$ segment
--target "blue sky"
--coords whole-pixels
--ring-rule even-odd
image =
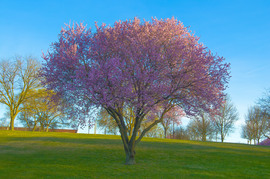
[[[240,139],[239,130],[240,126],[244,121],[245,114],[249,106],[254,105],[256,100],[262,95],[266,88],[270,88],[269,78],[270,74],[270,1],[266,0],[247,1],[229,0],[192,0],[181,1],[142,0],[132,1],[127,0],[119,1],[65,0],[0,0],[0,59],[7,58],[17,55],[26,56],[31,55],[41,59],[42,51],[46,52],[52,42],[56,42],[58,34],[65,23],[82,22],[90,27],[94,27],[94,22],[97,21],[99,25],[103,23],[112,25],[115,21],[120,20],[130,19],[136,16],[142,19],[150,20],[151,17],[164,18],[170,18],[173,16],[179,20],[193,32],[196,36],[200,37],[200,41],[208,47],[212,52],[224,57],[231,63],[231,73],[232,77],[229,84],[228,92],[239,112],[240,119],[236,124],[236,131],[228,137],[226,141],[236,142],[245,141]]]

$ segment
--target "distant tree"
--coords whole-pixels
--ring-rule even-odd
[[[117,128],[118,130],[117,124],[111,115],[109,115],[107,111],[103,108],[101,108],[97,114],[97,123],[99,128],[104,129],[104,134],[106,135],[107,133],[111,133],[115,135],[117,134]]]
[[[37,125],[38,125],[38,119],[33,117],[32,116],[31,114],[25,111],[21,111],[23,112],[20,112],[18,116],[18,120],[20,121],[23,126],[28,128],[28,130],[33,130],[33,131],[35,130]]]
[[[258,104],[262,110],[269,114],[270,114],[270,88],[264,93],[263,97],[262,97],[258,100]]]
[[[174,138],[177,139],[186,140],[190,140],[190,137],[187,129],[186,129],[181,126],[179,127],[175,130],[175,133]]]
[[[265,132],[264,135],[265,137],[270,138],[270,87],[264,94],[262,98],[259,99],[257,103],[258,103],[259,106],[263,112],[266,118],[267,126],[267,130],[263,131]]]
[[[0,102],[8,107],[10,116],[10,130],[14,130],[14,123],[15,119],[19,112],[23,109],[21,108],[23,103],[34,96],[32,92],[41,86],[38,76],[40,65],[37,61],[32,58],[27,58],[23,59],[18,57],[15,60],[3,61],[0,62]]]
[[[5,117],[4,117],[0,119],[0,127],[6,127],[4,128],[8,127],[8,122]]]
[[[219,108],[229,77],[229,64],[224,62],[224,58],[213,55],[207,48],[198,42],[198,38],[193,35],[175,18],[162,20],[154,19],[149,22],[141,22],[137,17],[132,20],[117,22],[112,26],[97,26],[94,34],[84,26],[80,24],[62,29],[57,42],[53,43],[48,54],[44,58],[45,62],[43,70],[43,74],[48,88],[54,90],[58,95],[77,106],[79,110],[86,110],[88,106],[102,107],[112,116],[118,125],[126,156],[126,164],[135,164],[135,147],[149,130],[163,120],[163,116],[175,105],[179,105],[184,110],[186,114],[192,116],[198,113],[198,108],[208,111],[210,107]],[[158,106],[163,106],[162,117],[154,121],[137,136],[146,115]],[[135,117],[134,128],[130,137],[125,121],[123,108],[127,105],[132,106]]]
[[[247,119],[245,123],[242,127],[241,137],[248,140],[248,143],[251,144],[251,142],[254,138],[253,131],[253,126],[252,121],[247,121]]]
[[[182,109],[177,106],[174,106],[164,115],[163,119],[160,123],[162,126],[164,130],[164,138],[166,138],[168,134],[167,131],[168,133],[169,128],[173,126],[174,129],[174,125],[178,125],[181,124],[181,119],[185,114]],[[156,118],[159,119],[161,117],[162,113],[163,110],[161,108],[157,108],[156,113],[155,111],[153,115],[156,115]]]
[[[44,89],[39,89],[37,90],[32,92],[32,93],[36,93],[35,97],[27,100],[23,103],[22,113],[21,113],[19,118],[22,122],[26,123],[26,125],[34,131],[35,131],[38,124],[39,124],[40,130],[48,132],[49,128],[50,127],[54,126],[55,127],[60,124],[61,125],[68,125],[69,121],[68,123],[66,116],[62,110],[61,111],[60,101],[56,101],[51,98],[55,94],[51,91],[47,91]]]
[[[158,138],[162,138],[164,135],[164,131],[161,125],[156,125],[148,131],[145,135],[145,137]],[[145,122],[145,126],[143,123],[142,126],[142,130],[143,130],[150,124],[146,124]]]
[[[224,99],[224,102],[223,102],[221,107],[216,112],[211,115],[213,123],[214,128],[216,131],[220,136],[221,142],[224,142],[225,137],[229,134],[228,133],[232,131],[234,123],[238,120],[238,114],[237,110],[232,103],[230,98],[227,95]]]
[[[8,120],[10,115],[8,110],[4,112],[3,111],[2,116],[4,117],[0,118],[0,127],[4,127],[8,129],[9,127],[8,128],[9,124],[9,120]]]
[[[187,127],[190,137],[193,140],[198,140],[205,141],[210,140],[212,139],[215,132],[212,122],[210,118],[209,114],[202,112],[201,113],[193,118],[192,118]]]
[[[242,130],[243,130],[243,134],[242,135],[243,137],[248,139],[249,140],[253,139],[255,145],[256,141],[259,143],[261,138],[269,131],[268,120],[268,115],[258,106],[253,106],[248,109],[248,113],[247,114],[245,123],[246,123]]]

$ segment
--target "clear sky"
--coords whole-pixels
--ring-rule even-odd
[[[232,77],[229,84],[228,92],[239,112],[240,119],[236,124],[235,132],[227,138],[226,142],[246,142],[240,138],[240,128],[244,121],[248,107],[254,105],[256,101],[270,85],[269,81],[270,73],[270,0],[205,0],[144,0],[139,0],[133,1],[125,0],[121,1],[113,0],[109,1],[95,0],[0,0],[0,59],[9,58],[16,55],[26,56],[31,55],[41,59],[42,51],[46,52],[52,42],[55,42],[60,31],[65,23],[82,22],[90,27],[94,27],[94,22],[103,23],[112,25],[115,21],[120,20],[132,19],[136,16],[142,19],[150,20],[151,17],[164,18],[170,18],[173,16],[179,20],[200,38],[200,41],[208,47],[212,52],[224,57],[231,63],[231,73]]]

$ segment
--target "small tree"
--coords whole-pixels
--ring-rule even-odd
[[[28,128],[28,130],[32,130],[33,131],[35,130],[38,123],[38,119],[32,116],[32,114],[30,114],[30,113],[26,111],[22,111],[18,116],[18,120],[20,121],[23,126]]]
[[[181,126],[179,127],[175,130],[175,137],[173,138],[177,139],[186,140],[190,140],[190,137],[187,129],[186,129]]]
[[[248,108],[248,112],[246,118],[246,124],[243,128],[243,137],[248,139],[249,140],[253,139],[255,145],[256,141],[259,143],[261,138],[263,137],[265,133],[269,130],[267,122],[268,120],[268,115],[262,111],[260,107],[256,106],[255,106]]]
[[[29,127],[27,128],[32,128],[33,131],[35,131],[38,124],[41,130],[44,131],[48,132],[49,128],[50,127],[54,126],[55,127],[59,124],[64,124],[68,122],[64,113],[61,109],[60,102],[60,101],[51,100],[54,94],[53,91],[47,91],[44,89],[40,89],[38,90],[34,91],[31,93],[36,93],[35,98],[33,98],[26,100],[23,104],[22,112],[20,115],[19,119],[23,122]]]
[[[229,134],[228,133],[232,131],[234,123],[238,120],[238,115],[237,110],[232,103],[229,97],[227,96],[226,96],[222,105],[220,108],[219,110],[218,108],[217,114],[212,114],[212,119],[214,127],[214,128],[220,136],[221,142],[224,142],[225,137]]]
[[[5,117],[4,117],[0,119],[0,128],[7,128],[8,126],[8,122]]]
[[[163,119],[160,123],[163,128],[164,132],[164,138],[167,138],[169,128],[173,126],[174,128],[174,124],[178,125],[181,124],[181,119],[185,114],[182,109],[177,106],[173,106],[163,117]],[[161,108],[163,107],[158,107],[155,112],[150,113],[149,119],[150,118],[154,118],[159,119],[161,117],[163,109]]]
[[[252,127],[253,129],[253,123],[252,125],[251,121],[246,121],[246,122],[242,127],[241,137],[248,140],[248,143],[251,144],[252,139],[254,139],[253,131]]]
[[[32,58],[27,58],[23,60],[19,57],[14,60],[10,61],[1,61],[0,64],[0,102],[8,107],[10,116],[10,130],[14,130],[14,122],[17,115],[22,109],[22,104],[27,100],[34,97],[33,91],[41,86],[38,76],[40,66],[38,62]]]
[[[264,132],[264,136],[268,138],[270,138],[270,87],[264,94],[262,98],[259,99],[257,103],[258,103],[259,106],[263,112],[266,119],[266,130]]]
[[[266,90],[263,96],[263,97],[258,100],[258,104],[262,110],[269,114],[270,114],[270,88],[267,90]]]
[[[198,140],[205,141],[210,140],[212,139],[215,132],[212,122],[210,118],[209,114],[201,112],[198,116],[196,116],[189,122],[188,127],[187,126],[189,132],[190,138],[194,140]]]

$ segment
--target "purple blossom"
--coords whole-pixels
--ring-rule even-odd
[[[72,27],[68,26],[61,31],[58,41],[52,44],[50,51],[44,57],[45,63],[43,69],[43,74],[47,87],[53,90],[60,96],[78,107],[78,111],[87,109],[92,106],[105,108],[116,121],[119,127],[124,146],[127,156],[134,157],[134,147],[151,127],[163,119],[156,120],[136,139],[137,132],[141,123],[146,115],[160,106],[163,106],[164,112],[176,105],[188,115],[193,116],[201,110],[208,110],[219,107],[224,96],[223,92],[230,77],[229,72],[230,65],[224,62],[225,58],[214,55],[204,46],[198,42],[198,38],[191,34],[189,30],[183,26],[181,22],[173,18],[171,19],[158,20],[153,18],[150,22],[145,21],[141,22],[137,17],[133,20],[121,21],[115,23],[112,27],[104,25],[100,26],[96,26],[96,32],[92,34],[91,31],[81,24],[77,24]],[[133,135],[130,139],[127,137],[125,124],[123,120],[122,108],[126,105],[131,106],[135,113],[136,119]]]
[[[270,138],[268,138],[258,144],[259,145],[270,146]]]

